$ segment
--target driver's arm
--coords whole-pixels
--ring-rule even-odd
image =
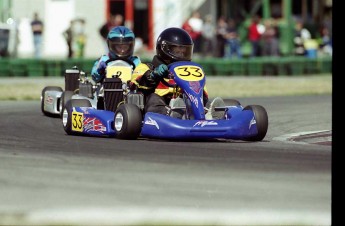
[[[159,82],[151,76],[151,74],[153,70],[154,69],[152,64],[148,64],[140,63],[135,69],[132,75],[132,80],[131,78],[130,86],[131,90],[138,89],[143,92],[151,93],[154,92],[154,91],[157,86]]]
[[[110,59],[109,58],[107,55],[104,55],[99,58],[99,59],[95,61],[93,68],[92,66],[91,74],[92,78],[96,83],[100,82],[104,79],[106,71],[106,61]]]

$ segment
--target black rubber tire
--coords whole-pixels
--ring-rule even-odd
[[[61,109],[60,107],[60,118],[62,118],[63,111],[67,102],[73,98],[71,97],[75,94],[74,93],[73,91],[64,91],[61,96],[60,105]]]
[[[141,130],[142,126],[142,113],[138,106],[133,104],[121,104],[117,109],[114,116],[114,129],[116,133],[116,137],[120,139],[132,140],[137,139],[140,135]],[[120,126],[117,122],[121,120],[117,119],[120,117],[121,118],[122,117],[122,122]]]
[[[92,107],[92,106],[89,100],[83,99],[72,99],[68,101],[67,102],[63,111],[62,121],[63,127],[66,133],[69,135],[77,134],[77,133],[72,131],[71,127],[72,119],[72,115],[73,107]]]
[[[259,105],[248,105],[242,110],[249,110],[253,111],[256,122],[258,133],[256,136],[248,138],[245,140],[252,141],[262,141],[266,135],[268,128],[268,116],[267,112],[263,106]]]
[[[226,106],[237,106],[242,104],[237,100],[235,99],[227,99],[226,102]]]
[[[47,86],[44,88],[43,89],[41,93],[41,111],[44,115],[49,116],[54,116],[54,115],[48,112],[44,111],[44,105],[45,95],[46,91],[59,91],[63,92],[63,89],[61,87],[55,86]]]

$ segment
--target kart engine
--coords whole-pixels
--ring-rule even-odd
[[[71,91],[76,92],[77,89],[78,91],[79,85],[79,76],[80,72],[78,68],[75,66],[71,69],[66,69],[65,72],[65,76],[64,74],[65,80],[65,91]]]

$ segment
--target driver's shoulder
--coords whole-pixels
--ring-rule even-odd
[[[150,70],[150,68],[148,64],[146,63],[142,63],[142,62],[134,69],[133,74],[139,75],[143,75],[147,70]]]
[[[99,61],[101,61],[105,62],[109,60],[110,58],[108,55],[104,54],[105,55],[101,55],[101,58],[100,56]]]

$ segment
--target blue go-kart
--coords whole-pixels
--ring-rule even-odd
[[[146,138],[165,139],[177,139],[181,140],[190,139],[228,139],[250,141],[262,141],[266,135],[268,128],[268,116],[265,108],[260,105],[250,105],[243,107],[239,101],[232,99],[227,101],[228,105],[216,98],[209,107],[204,107],[203,100],[203,92],[205,85],[206,78],[201,65],[194,62],[186,61],[172,63],[169,65],[170,77],[170,83],[165,80],[162,83],[174,90],[173,97],[170,104],[171,112],[178,112],[179,117],[173,117],[174,114],[166,115],[150,112],[144,113],[144,98],[142,94],[138,92],[128,91],[125,86],[118,94],[122,95],[116,106],[116,110],[97,110],[86,100],[71,100],[67,102],[63,118],[63,122],[64,128],[67,134],[82,134],[94,136],[113,136],[120,139],[136,139],[140,137]],[[224,103],[220,105],[213,102]],[[212,117],[216,115],[219,117]]]

